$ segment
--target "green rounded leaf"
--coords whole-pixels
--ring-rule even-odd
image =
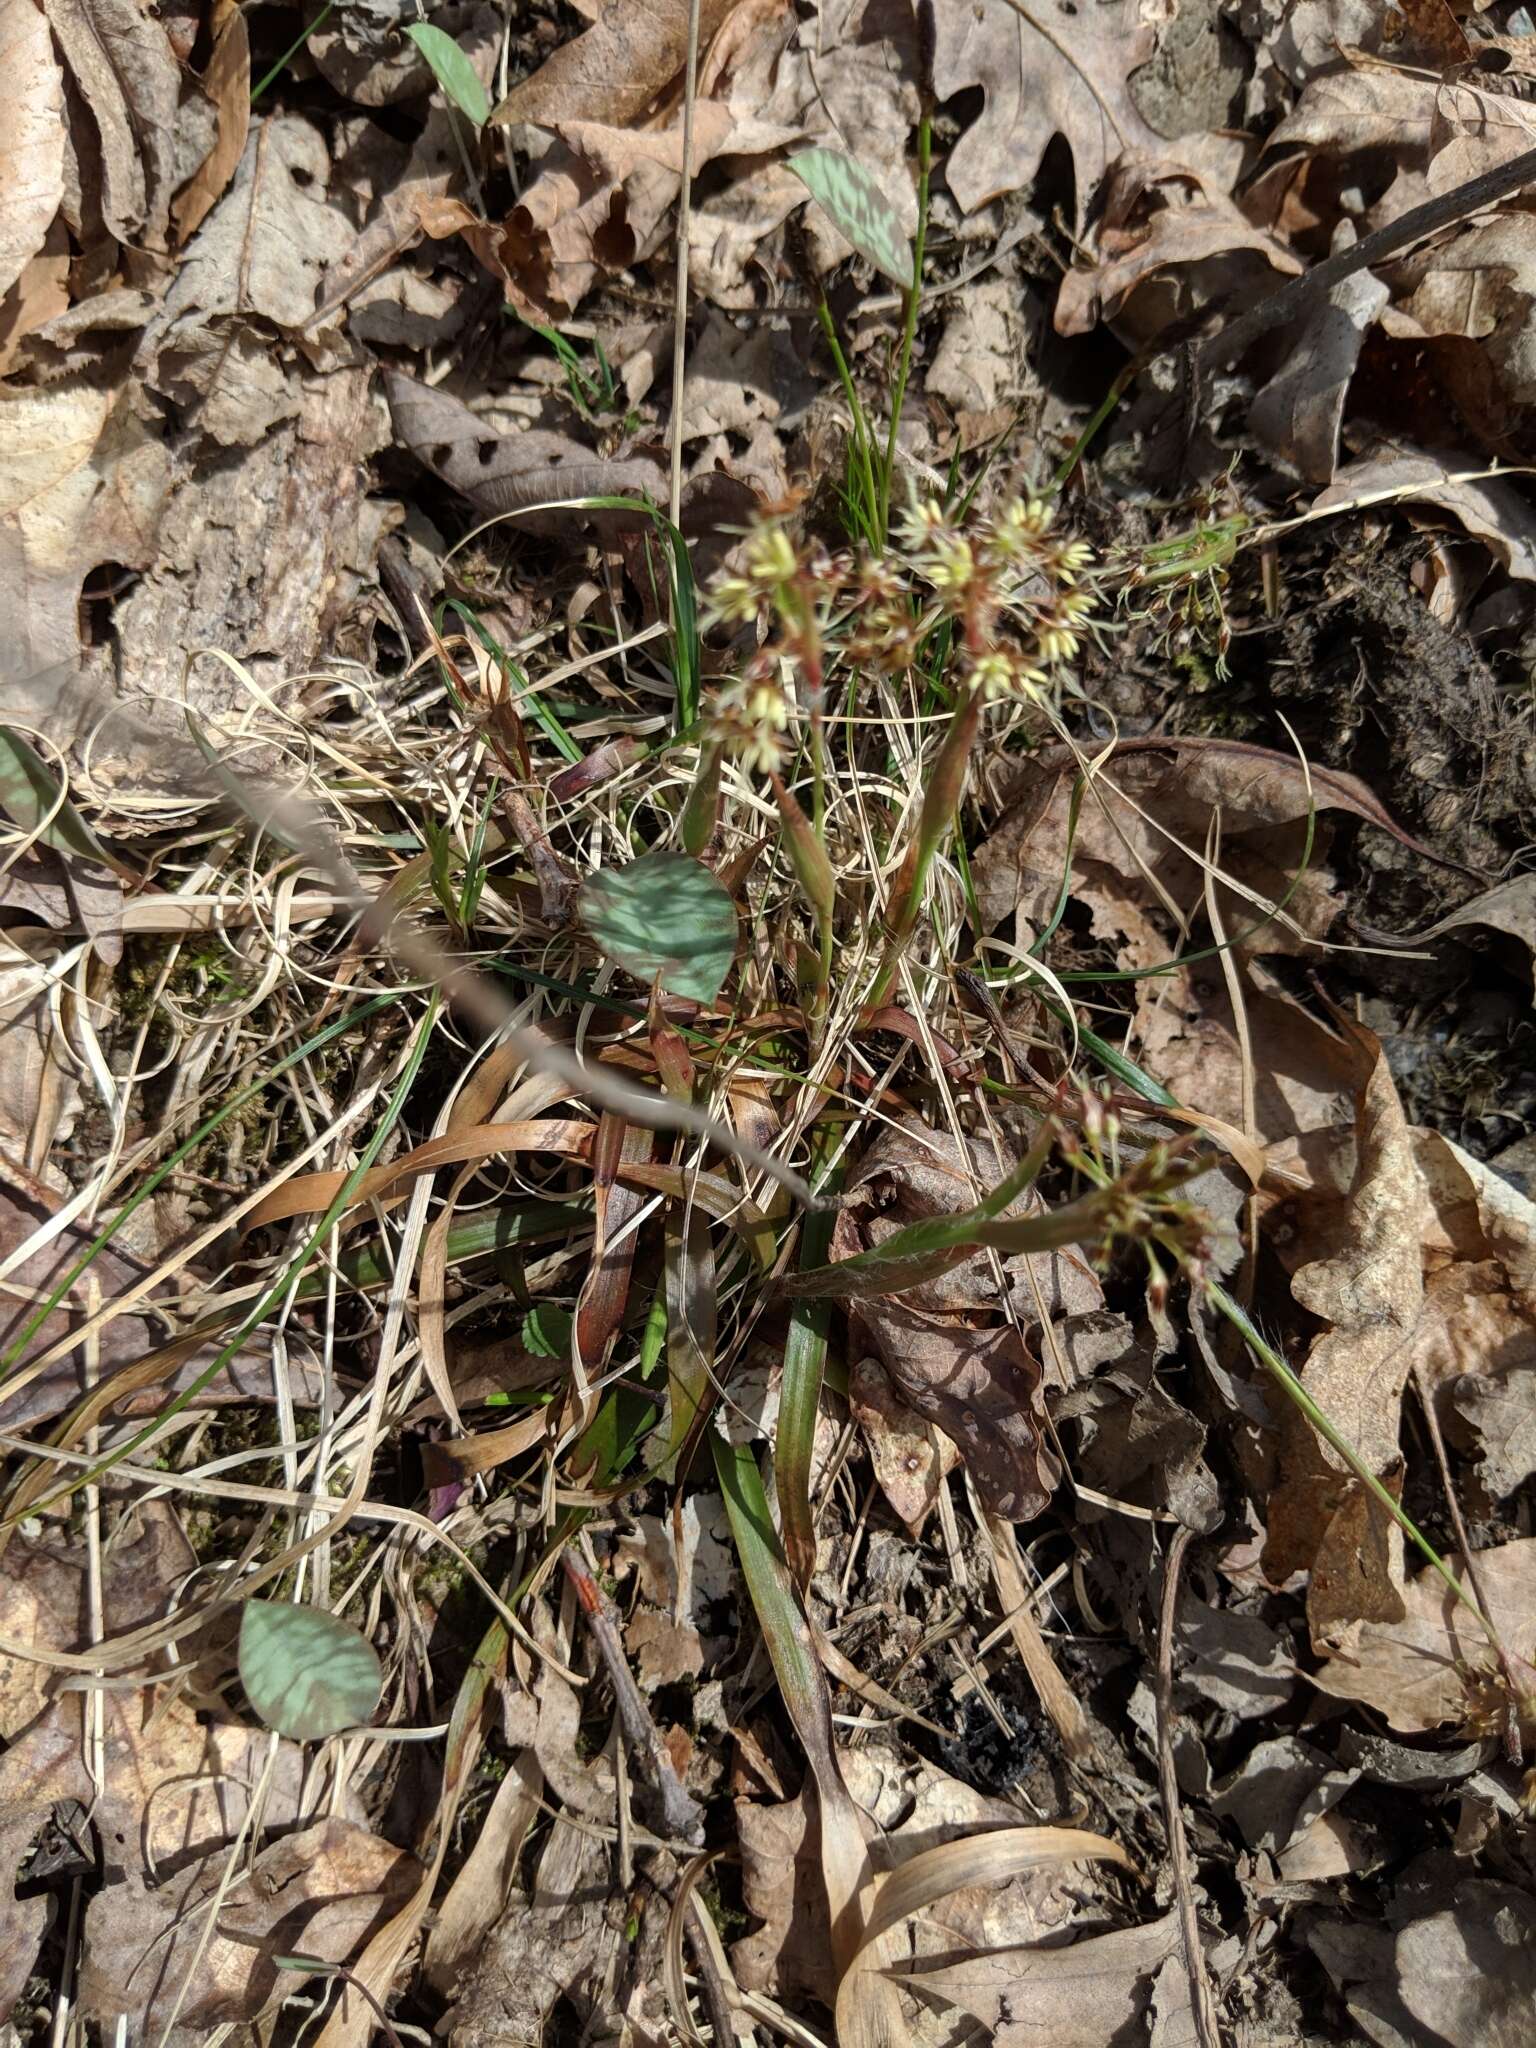
[[[491,113],[487,94],[470,61],[456,42],[441,30],[429,24],[417,22],[410,25],[404,31],[417,45],[445,95],[477,129],[484,127]]]
[[[331,1614],[310,1606],[250,1599],[243,1604],[239,1641],[239,1675],[250,1705],[266,1727],[301,1741],[318,1740],[371,1721],[382,1691],[382,1673],[375,1651],[357,1629]]]
[[[792,155],[789,165],[828,214],[839,232],[874,266],[906,292],[914,285],[914,255],[896,206],[868,170],[851,157],[839,151],[815,148]]]
[[[657,851],[620,868],[598,871],[583,884],[578,908],[587,931],[604,954],[643,981],[659,978],[665,990],[702,1003],[713,1002],[733,962],[737,940],[737,915],[730,896],[716,876],[700,862],[681,852]]]

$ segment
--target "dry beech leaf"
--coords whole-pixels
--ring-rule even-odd
[[[1439,1574],[1428,1566],[1407,1585],[1400,1621],[1366,1621],[1351,1631],[1347,1642],[1312,1675],[1312,1683],[1333,1698],[1362,1701],[1402,1734],[1423,1734],[1465,1722],[1470,1704],[1467,1675],[1493,1673],[1493,1654],[1481,1627],[1451,1593]],[[1536,1644],[1536,1538],[1524,1538],[1477,1554],[1479,1583],[1487,1598],[1489,1616],[1519,1664]],[[1446,1559],[1451,1571],[1465,1581],[1465,1562],[1455,1553]]]
[[[65,138],[62,99],[62,73],[55,58],[48,23],[35,0],[0,0],[0,188],[5,194],[4,212],[0,217],[0,295],[8,293],[43,246],[63,198]]]
[[[1303,1386],[1370,1470],[1387,1479],[1399,1468],[1400,1409],[1412,1338],[1424,1303],[1421,1240],[1427,1202],[1415,1165],[1410,1134],[1390,1071],[1376,1038],[1360,1026],[1346,1026],[1368,1065],[1358,1096],[1356,1168],[1335,1251],[1293,1272],[1292,1289],[1298,1303],[1329,1326],[1313,1344],[1301,1374]],[[1400,1614],[1401,1539],[1392,1523],[1298,1411],[1288,1408],[1283,1422],[1282,1483],[1269,1502],[1265,1570],[1276,1584],[1297,1569],[1311,1569],[1308,1615],[1315,1645],[1357,1619],[1391,1620]]]
[[[986,96],[983,110],[951,150],[945,176],[961,212],[971,212],[995,198],[1030,186],[1053,134],[1064,134],[1072,150],[1079,226],[1108,166],[1128,148],[1159,149],[1160,141],[1138,112],[1126,88],[1130,74],[1153,57],[1156,38],[1133,0],[1087,0],[1069,14],[1053,0],[1037,0],[1029,7],[1006,0],[977,0],[941,29],[934,57],[934,92],[941,101],[974,86]]]

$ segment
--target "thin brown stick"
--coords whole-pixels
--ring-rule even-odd
[[[1193,1532],[1181,1524],[1173,1536],[1166,1562],[1161,1604],[1156,1691],[1159,1781],[1195,2030],[1200,2048],[1221,2048],[1221,2036],[1198,1927],[1190,1863],[1173,1754],[1174,1711],[1172,1658],[1179,1580],[1183,1556]]]
[[[658,1799],[663,1835],[697,1848],[703,1843],[704,1811],[682,1785],[644,1699],[630,1671],[609,1606],[599,1586],[568,1549],[562,1553],[563,1565],[606,1667],[613,1690],[621,1733],[646,1784]]]
[[[1201,345],[1201,366],[1226,364],[1266,332],[1289,323],[1346,278],[1402,251],[1441,228],[1461,221],[1536,182],[1536,152],[1535,148],[1412,209],[1350,247],[1331,256],[1283,284],[1219,330]]]

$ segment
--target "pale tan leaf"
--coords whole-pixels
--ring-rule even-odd
[[[1079,1861],[1111,1861],[1133,1871],[1136,1867],[1124,1849],[1100,1834],[1069,1828],[1038,1826],[1000,1829],[947,1842],[915,1855],[882,1881],[852,1961],[839,1983],[837,1998],[838,2039],[850,2039],[852,2018],[878,1955],[881,1940],[905,1920],[965,1888],[986,1883],[999,1883],[1032,1871]]]
[[[203,90],[215,107],[218,133],[213,149],[175,199],[170,211],[178,242],[186,243],[222,195],[243,156],[249,130],[251,110],[250,50],[245,16],[239,5],[228,5],[201,82]]]
[[[1329,1326],[1314,1342],[1301,1375],[1304,1388],[1372,1472],[1385,1477],[1398,1468],[1401,1397],[1423,1300],[1421,1241],[1428,1205],[1415,1165],[1411,1137],[1385,1057],[1372,1033],[1347,1025],[1368,1065],[1358,1097],[1356,1170],[1335,1250],[1292,1275],[1297,1302]],[[1313,1571],[1307,1609],[1315,1643],[1361,1617],[1387,1621],[1400,1615],[1401,1537],[1298,1410],[1286,1414],[1281,1485],[1270,1501],[1265,1567],[1277,1583],[1298,1567]]]
[[[624,125],[638,120],[683,68],[687,50],[689,8],[685,0],[611,0],[591,28],[567,43],[530,76],[512,88],[492,114],[492,123],[529,122],[549,129],[566,120],[579,119]],[[699,29],[701,45],[712,38],[734,0],[703,0]]]
[[[159,252],[165,250],[170,202],[177,178],[176,138],[181,78],[166,32],[154,15],[130,0],[47,0],[46,12],[68,70],[95,123],[100,144],[100,210],[108,230],[120,240]]]
[[[1465,1721],[1474,1697],[1467,1680],[1491,1674],[1493,1656],[1483,1629],[1452,1594],[1439,1574],[1427,1566],[1405,1589],[1403,1619],[1395,1622],[1364,1621],[1313,1676],[1313,1684],[1332,1697],[1362,1701],[1384,1716],[1392,1728],[1405,1733],[1426,1733]],[[1487,1598],[1489,1616],[1531,1682],[1536,1677],[1524,1660],[1536,1643],[1536,1539],[1525,1537],[1477,1555],[1479,1583]],[[1453,1553],[1446,1562],[1465,1581],[1465,1561]]]
[[[1333,512],[1390,502],[1434,507],[1487,546],[1492,555],[1512,577],[1536,582],[1536,514],[1511,483],[1500,477],[1462,476],[1458,467],[1433,454],[1409,448],[1395,448],[1357,460],[1337,472],[1332,483],[1312,502],[1312,513]]]
[[[61,70],[55,59],[47,21],[34,0],[0,0],[0,190],[6,195],[0,218],[0,296],[9,291],[38,252],[59,208],[64,188],[64,137]]]

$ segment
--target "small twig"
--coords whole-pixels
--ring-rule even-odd
[[[1536,181],[1536,152],[1535,148],[1412,209],[1350,247],[1331,256],[1283,284],[1219,330],[1202,345],[1202,367],[1230,362],[1264,333],[1289,323],[1345,279],[1403,250],[1432,233],[1476,213]]]
[[[1487,1590],[1461,1510],[1430,1389],[1419,1366],[1412,1367],[1412,1375],[1432,1445],[1452,1523],[1468,1581],[1484,1615],[1492,1615]],[[1505,1683],[1504,1747],[1507,1760],[1516,1768],[1523,1763],[1523,1746],[1519,1723],[1519,1699],[1523,1689],[1519,1685],[1507,1647],[1499,1640],[1494,1646],[1500,1671]]]
[[[662,1833],[669,1838],[699,1848],[704,1840],[704,1811],[679,1781],[669,1755],[627,1663],[610,1606],[596,1582],[567,1547],[561,1560],[600,1652],[612,1684],[621,1733],[646,1783],[659,1800]]]
[[[1187,1842],[1183,1822],[1173,1749],[1174,1708],[1172,1658],[1180,1569],[1192,1531],[1182,1524],[1173,1536],[1166,1561],[1161,1606],[1156,1684],[1159,1782],[1196,2035],[1201,2048],[1221,2048],[1221,2038],[1198,1925]]]

